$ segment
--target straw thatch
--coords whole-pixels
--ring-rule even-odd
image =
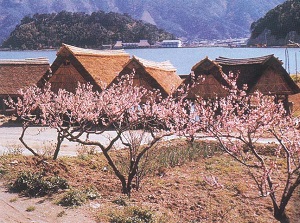
[[[15,100],[16,98],[20,96],[18,92],[19,89],[25,89],[28,87],[36,85],[40,87],[42,86],[42,78],[48,75],[50,69],[50,65],[48,59],[42,58],[35,59],[18,59],[4,60],[0,60],[0,112],[6,114],[14,111],[12,109],[8,110],[7,106],[4,103],[4,99],[7,99],[9,97]]]
[[[84,83],[89,82],[93,85],[95,90],[102,90],[105,86],[109,85],[112,81],[119,73],[123,69],[123,65],[131,58],[124,50],[99,50],[85,49],[63,44],[57,53],[57,58],[52,64],[51,68],[53,75],[49,80],[52,85],[52,90],[56,91],[60,88],[66,89],[70,91],[74,91],[76,87],[78,82]]]
[[[42,58],[38,58],[36,59],[24,59],[4,60],[0,60],[0,96],[6,97],[7,95],[12,96],[18,96],[18,90],[22,88],[24,89],[30,86],[39,85],[42,77],[49,71],[50,65],[48,59]]]
[[[169,95],[182,83],[182,79],[176,74],[176,68],[168,61],[160,62],[156,62],[147,60],[133,56],[128,62],[128,63],[124,65],[124,69],[120,73],[119,77],[126,74],[130,74],[134,73],[134,84],[138,86],[142,86],[148,89],[159,89],[163,96]],[[115,81],[118,79],[116,77]]]

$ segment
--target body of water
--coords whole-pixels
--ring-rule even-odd
[[[213,60],[219,56],[231,58],[247,58],[263,56],[273,54],[283,62],[283,67],[291,74],[299,73],[300,65],[299,61],[300,59],[300,48],[234,48],[212,47],[202,47],[198,48],[161,48],[139,49],[126,49],[125,51],[132,55],[134,55],[141,58],[158,62],[169,60],[177,69],[177,74],[189,74],[192,67],[207,56],[209,59]],[[48,58],[51,64],[56,58],[56,50],[43,50],[41,51],[0,51],[0,59],[15,59],[34,58],[43,57]]]

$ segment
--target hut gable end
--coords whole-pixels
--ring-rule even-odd
[[[203,77],[199,77],[195,83],[195,85],[191,89],[188,95],[189,98],[194,98],[194,99],[198,97],[209,98],[214,98],[217,96],[223,96],[227,94],[227,92],[225,89],[216,78],[212,75],[207,75],[202,78]]]
[[[133,56],[133,57],[126,65],[125,63],[124,69],[120,72],[120,76],[125,74],[129,74],[134,73],[134,83],[139,86],[142,86],[150,90],[155,89],[159,89],[162,93],[164,97],[172,93],[182,82],[181,78],[176,74],[176,70],[172,64],[168,61],[160,62],[156,62],[150,61]]]
[[[95,90],[101,90],[106,86],[110,84],[123,68],[124,64],[127,63],[130,57],[124,50],[99,50],[85,49],[68,45],[64,43],[60,49],[59,49],[56,60],[52,64],[51,68],[53,72],[53,77],[59,72],[60,74],[61,70],[59,69],[67,60],[74,67],[68,71],[71,71],[66,79],[61,79],[60,87],[66,89],[70,88],[70,84],[66,80],[76,80],[80,82],[88,82],[93,85]],[[51,83],[56,78],[51,78],[49,80]],[[81,77],[80,79],[79,74]]]
[[[183,85],[189,85],[193,84],[189,90],[188,97],[189,98],[194,100],[198,97],[208,98],[212,98],[218,96],[223,96],[227,94],[226,89],[225,91],[224,86],[229,86],[225,79],[221,68],[218,64],[211,60],[207,57],[196,64],[192,68],[192,72],[189,77],[184,80]],[[195,81],[192,81],[194,77]]]
[[[233,72],[234,74],[238,74],[237,84],[240,89],[245,83],[248,87],[248,90],[250,93],[258,90],[266,94],[273,93],[271,94],[281,95],[279,94],[288,95],[298,93],[300,92],[299,88],[294,82],[286,71],[282,66],[282,61],[272,55],[266,55],[261,57],[240,59],[233,59],[221,57],[218,58],[214,61],[221,66],[224,73],[229,75],[229,72]]]
[[[269,67],[264,72],[259,79],[254,87],[252,88],[251,93],[252,93],[257,90],[258,90],[264,94],[280,94],[284,95],[289,94],[293,91],[292,90],[284,79],[282,75],[281,75],[273,69]]]

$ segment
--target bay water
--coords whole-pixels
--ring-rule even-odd
[[[193,66],[207,56],[209,59],[213,60],[219,56],[231,58],[249,58],[263,56],[272,54],[283,62],[283,67],[291,74],[298,74],[300,69],[300,48],[238,48],[216,47],[199,47],[197,48],[157,48],[135,49],[126,49],[125,51],[130,54],[145,59],[158,62],[169,60],[176,68],[178,74],[189,74]],[[50,63],[54,61],[56,57],[57,50],[41,50],[39,51],[0,51],[0,59],[15,59],[36,58],[43,57],[48,58]]]

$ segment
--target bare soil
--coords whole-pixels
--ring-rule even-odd
[[[153,211],[158,222],[184,222],[252,222],[271,223],[276,222],[273,218],[271,200],[267,197],[259,197],[254,182],[248,175],[245,169],[225,155],[219,153],[212,157],[204,157],[192,162],[187,163],[171,168],[165,168],[158,174],[153,174],[145,178],[139,191],[134,190],[130,200],[126,198],[120,193],[121,189],[119,182],[110,170],[106,171],[107,165],[101,154],[78,158],[74,157],[62,158],[56,161],[48,160],[41,161],[40,159],[30,156],[1,156],[0,161],[0,169],[2,173],[0,192],[0,222],[88,222],[109,222],[111,216],[123,213],[127,207],[118,205],[112,202],[117,199],[124,199],[129,205]],[[8,192],[6,188],[7,182],[12,182],[21,171],[30,171],[35,172],[42,171],[49,176],[55,174],[65,178],[73,188],[96,187],[101,196],[95,200],[89,201],[83,206],[75,208],[66,208],[56,205],[57,200],[63,195],[63,191],[53,195],[40,198],[29,198]],[[288,214],[291,218],[291,222],[300,222],[300,211],[299,192],[297,192],[288,206]],[[223,188],[213,188],[204,181],[204,176],[215,176]],[[27,211],[31,206],[35,207],[33,211]]]

